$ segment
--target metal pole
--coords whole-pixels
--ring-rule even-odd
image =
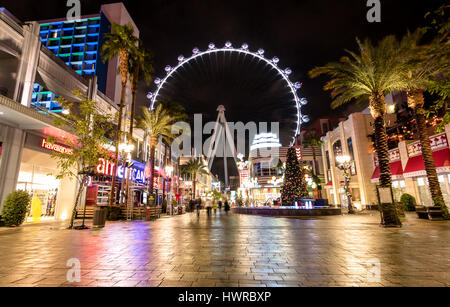
[[[222,128],[223,144],[223,151],[224,157],[223,155],[224,163],[225,183],[225,184],[228,188],[229,184],[228,171],[227,162],[226,143],[227,145],[225,134],[226,133],[225,130],[224,124],[222,121],[223,130]]]
[[[353,214],[354,212],[351,201],[351,197],[349,191],[349,187],[348,172],[350,168],[350,166],[344,166],[344,172],[346,191],[348,203],[348,212],[349,214]]]

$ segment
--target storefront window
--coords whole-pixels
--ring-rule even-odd
[[[405,193],[405,181],[403,180],[394,180],[392,183],[392,187],[394,199],[394,201],[400,201],[401,196]]]
[[[438,177],[439,181],[442,194],[443,194],[444,201],[447,207],[450,207],[450,175],[444,176],[445,175],[441,175],[439,176]]]
[[[417,181],[417,185],[419,192],[420,200],[420,204],[423,206],[432,206],[432,201],[428,186],[427,179],[426,177],[418,177],[416,181]]]
[[[329,153],[330,152],[326,151],[326,156],[327,170],[331,169],[330,168],[330,160]]]
[[[53,217],[55,214],[57,194],[60,182],[55,176],[55,170],[53,169],[26,163],[22,163],[20,170],[16,189],[28,191],[34,200],[29,214],[34,216],[39,215],[42,217]]]

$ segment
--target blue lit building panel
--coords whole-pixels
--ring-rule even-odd
[[[76,72],[82,76],[95,74],[98,78],[98,87],[100,91],[106,92],[107,65],[102,62],[100,53],[101,45],[104,39],[102,34],[110,32],[110,23],[102,13],[98,17],[88,18],[75,21],[63,21],[44,23],[40,25],[40,35],[42,40],[42,44],[50,50]],[[63,112],[61,107],[54,99],[58,96],[36,83],[34,87],[33,95],[31,104],[41,110],[45,108],[50,112]]]

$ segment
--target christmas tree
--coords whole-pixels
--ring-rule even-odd
[[[305,176],[304,169],[300,165],[298,160],[296,154],[294,147],[289,147],[287,154],[286,166],[281,194],[282,204],[285,206],[292,206],[294,201],[303,196],[307,196],[308,194],[307,185],[305,180]]]

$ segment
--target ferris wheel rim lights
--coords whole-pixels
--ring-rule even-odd
[[[235,48],[230,41],[227,41],[224,47],[219,48],[212,42],[208,44],[208,49],[202,51],[197,47],[193,48],[191,57],[186,57],[182,55],[178,56],[178,64],[173,67],[169,65],[165,66],[166,76],[163,78],[155,78],[154,81],[157,87],[155,93],[149,92],[146,97],[151,101],[150,109],[153,109],[161,90],[170,77],[180,68],[185,64],[196,58],[212,53],[227,52],[234,52],[236,53],[250,55],[263,61],[277,71],[277,72],[287,84],[296,104],[297,112],[297,124],[296,135],[300,134],[300,130],[301,124],[309,121],[309,117],[306,115],[302,115],[301,108],[303,106],[308,102],[306,98],[300,97],[298,96],[297,92],[302,86],[302,82],[293,82],[288,78],[292,71],[289,67],[282,69],[278,67],[279,58],[275,56],[269,59],[269,58],[264,57],[265,50],[261,48],[254,52],[250,51],[247,43],[243,43],[240,48]]]

